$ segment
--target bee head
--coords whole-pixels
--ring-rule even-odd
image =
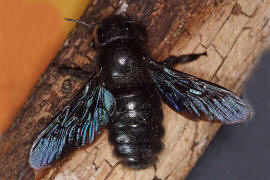
[[[122,42],[130,40],[137,43],[142,43],[145,41],[146,37],[146,31],[145,27],[131,19],[125,16],[121,15],[112,15],[114,16],[109,16],[102,21],[102,22],[95,24],[89,24],[85,22],[77,20],[66,18],[65,17],[66,20],[85,25],[86,26],[91,27],[95,26],[94,34],[95,42],[98,46],[106,46],[104,45],[109,44],[112,42],[118,41]]]
[[[145,33],[145,29],[143,26],[124,16],[118,15],[113,15],[115,16],[110,16],[104,19],[101,23],[97,25],[94,32],[96,45],[103,46],[112,42],[118,41],[122,41],[122,42],[130,40],[140,43],[144,41],[146,37]]]

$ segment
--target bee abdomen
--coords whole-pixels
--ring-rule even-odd
[[[129,96],[129,98],[125,97],[117,99],[118,105],[117,110],[113,116],[109,126],[109,138],[110,142],[114,145],[114,154],[121,159],[122,163],[134,169],[143,169],[148,167],[153,164],[157,159],[157,155],[162,149],[163,145],[161,139],[164,133],[164,128],[163,130],[162,123],[163,115],[160,104],[160,99],[153,89],[152,91],[147,93],[144,90],[144,93],[136,92],[135,94],[138,96]],[[132,109],[125,109],[124,106],[127,107],[131,102],[137,106]],[[152,94],[150,97],[148,93]],[[121,101],[123,98],[125,102]]]
[[[152,117],[148,116],[146,119],[143,115],[147,115],[150,112],[135,112],[140,115],[133,117],[128,117],[127,113],[121,117],[122,121],[115,122],[112,128],[110,128],[110,142],[115,146],[114,151],[116,155],[122,160],[122,163],[134,169],[142,169],[146,168],[152,164],[157,160],[157,154],[161,151],[162,147],[162,143],[161,139],[164,133],[164,131],[161,123],[162,117],[162,111],[152,111]],[[127,121],[123,121],[124,118]]]

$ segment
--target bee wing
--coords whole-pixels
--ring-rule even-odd
[[[83,89],[79,94],[68,103],[65,107],[41,133],[35,140],[31,149],[29,161],[31,166],[35,169],[39,169],[56,162],[65,155],[71,153],[74,149],[91,143],[99,133],[100,126],[108,124],[110,116],[111,116],[115,108],[115,99],[111,93],[103,87],[98,84],[97,77],[94,77]]]
[[[223,123],[228,124],[240,122],[248,119],[250,115],[250,111],[249,107],[245,102],[232,92],[218,85],[172,69],[154,62],[150,62],[153,65],[152,70],[149,71],[154,82],[158,88],[164,102],[172,108],[172,109],[189,118],[194,119],[198,118],[210,121],[213,120],[218,120]]]

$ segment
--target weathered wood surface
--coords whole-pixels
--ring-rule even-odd
[[[172,1],[158,0],[146,1],[142,0],[126,2],[127,1],[110,1],[133,18],[154,8],[159,8],[153,15],[145,18],[143,22],[147,26],[149,36],[147,46],[153,57],[160,61],[171,55],[176,55],[207,51],[208,56],[191,63],[176,68],[190,74],[209,80],[224,86],[239,94],[248,78],[256,65],[258,57],[269,42],[270,26],[269,20],[270,14],[270,0],[230,0],[226,1],[218,0],[184,0]],[[166,133],[164,139],[165,147],[159,157],[156,172],[153,167],[142,171],[132,171],[120,165],[112,153],[112,146],[108,143],[106,130],[94,144],[86,148],[77,151],[55,166],[43,171],[35,171],[36,178],[49,179],[173,179],[184,179],[202,154],[220,126],[218,123],[196,122],[190,121],[177,114],[164,105],[164,125]],[[66,102],[74,96],[87,80],[61,74],[54,65],[50,65],[44,73],[32,92],[29,98],[18,114],[13,124],[0,139],[0,169],[1,179],[34,179],[34,171],[29,167],[28,160],[30,148],[34,139],[56,113],[64,106]],[[91,61],[95,55],[95,51],[88,46],[92,39],[92,30],[88,30],[81,26],[77,26],[67,39],[54,60],[54,64],[76,64],[85,69],[91,68]],[[89,22],[100,21],[115,10],[103,0],[93,0],[82,17],[83,21]]]

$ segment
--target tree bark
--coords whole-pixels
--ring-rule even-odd
[[[81,19],[90,23],[99,22],[105,17],[120,9],[133,18],[157,8],[159,9],[151,15],[144,18],[142,23],[147,27],[148,37],[147,48],[152,57],[160,61],[171,55],[180,55],[207,51],[208,55],[188,64],[177,66],[178,70],[209,80],[225,87],[239,94],[253,71],[258,61],[258,57],[269,43],[270,25],[269,21],[270,13],[270,1],[242,0],[230,0],[226,1],[218,0],[176,0],[172,1],[158,0],[146,1],[140,0],[127,2],[115,0],[110,2],[118,8],[116,10],[108,4],[108,0],[92,0]],[[165,127],[164,149],[159,156],[156,171],[154,168],[138,171],[131,170],[122,166],[112,153],[112,147],[108,142],[107,138],[108,134],[105,130],[96,142],[86,148],[82,148],[69,156],[63,161],[45,170],[35,171],[36,179],[165,179],[184,179],[202,154],[220,126],[220,124],[201,121],[191,121],[176,113],[164,104],[164,129]],[[64,43],[58,54],[44,73],[32,92],[29,98],[20,111],[12,125],[0,140],[0,169],[1,179],[34,179],[34,172],[29,166],[28,159],[33,140],[59,110],[74,96],[87,80],[62,74],[55,65],[74,65],[79,66],[86,70],[91,68],[91,62],[95,55],[95,51],[89,45],[93,38],[92,29],[88,29],[78,24]]]

